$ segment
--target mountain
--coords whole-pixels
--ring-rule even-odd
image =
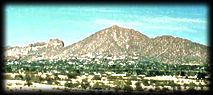
[[[60,48],[55,49],[55,47],[48,45],[50,47],[47,47],[33,52],[36,53],[43,58],[40,59],[58,59],[81,58],[101,58],[122,59],[134,59],[149,60],[168,63],[173,64],[204,64],[208,63],[208,51],[209,47],[198,43],[195,43],[186,39],[184,39],[176,37],[168,36],[170,35],[159,36],[155,38],[150,38],[136,30],[120,27],[116,25],[111,26],[111,27],[101,30],[82,40],[66,47],[61,46]],[[28,56],[25,56],[30,58],[28,53]],[[33,55],[31,51],[31,56]],[[22,58],[25,59],[27,58]]]
[[[65,48],[65,50],[67,54],[82,55],[89,55],[91,54],[95,56],[101,55],[105,55],[116,56],[132,54],[139,51],[146,46],[146,40],[147,42],[149,38],[146,36],[137,31],[135,31],[132,29],[128,29],[119,27],[115,25],[113,27],[107,28],[103,30],[99,31],[92,35],[79,42],[69,46]]]

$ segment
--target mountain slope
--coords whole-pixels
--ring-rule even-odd
[[[148,53],[151,54],[153,54],[153,58],[157,60],[158,61],[163,62],[174,63],[185,64],[183,63],[198,64],[207,63],[208,50],[207,46],[202,45],[197,43],[192,42],[188,40],[176,37],[168,36],[159,36],[161,37],[157,37],[152,40],[152,47],[154,47],[150,49]]]

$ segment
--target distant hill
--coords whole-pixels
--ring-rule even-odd
[[[125,59],[134,59],[149,60],[168,63],[173,64],[204,64],[208,63],[208,51],[209,47],[201,44],[192,42],[186,39],[184,39],[176,37],[168,36],[170,35],[159,36],[155,38],[150,38],[136,30],[120,27],[116,25],[114,25],[110,27],[97,32],[86,38],[78,42],[73,44],[66,47],[62,47],[55,49],[55,47],[50,46],[33,52],[36,53],[40,56],[44,59],[62,59],[73,58],[73,57],[77,58],[81,57],[86,58],[102,58]],[[32,51],[30,56],[33,56]],[[30,58],[28,54],[25,59],[28,57]]]

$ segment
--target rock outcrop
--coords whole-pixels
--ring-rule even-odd
[[[47,52],[57,51],[57,49],[65,47],[64,46],[64,42],[58,39],[49,39],[51,40],[47,43],[43,42],[37,42],[33,44],[29,44],[28,46],[22,47],[11,47],[6,49],[5,55],[5,59],[11,60],[20,59],[28,59],[26,60],[31,59],[35,60],[38,59],[45,59],[44,56],[49,56],[44,54],[50,54]],[[48,51],[51,49],[53,51]],[[48,57],[47,58],[48,60]]]
[[[47,46],[49,47],[60,48],[64,47],[64,42],[58,39],[50,39],[50,41],[49,41]]]

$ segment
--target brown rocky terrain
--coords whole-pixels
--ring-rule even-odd
[[[51,40],[47,43],[43,42],[39,42],[32,44],[27,45],[29,46],[21,47],[11,47],[7,49],[6,48],[6,53],[4,54],[6,54],[5,58],[8,59],[13,60],[17,59],[26,60],[31,60],[35,59],[33,60],[42,59],[50,59],[48,55],[47,57],[48,53],[50,55],[49,53],[53,53],[54,52],[59,50],[57,49],[60,49],[64,47],[64,42],[58,39],[49,39]]]
[[[59,48],[64,47],[64,42],[58,39],[50,39],[49,44],[48,42],[48,47],[52,47]]]
[[[69,46],[65,48],[65,52],[66,50],[68,54],[70,53],[76,55],[86,55],[91,54],[95,56],[102,55],[118,56],[127,54],[131,54],[134,52],[140,51],[138,50],[146,46],[146,43],[145,43],[149,38],[146,36],[137,31],[135,31],[132,29],[127,29],[119,27],[115,25],[111,27],[100,31],[94,34],[79,42]]]
[[[193,42],[189,40],[171,36],[167,35],[161,36],[154,38],[150,38],[143,34],[135,30],[121,27],[114,25],[113,26],[99,31],[81,41],[65,47],[63,41],[56,39],[52,39],[47,43],[41,42],[43,43],[37,43],[32,45],[24,50],[29,50],[26,57],[20,57],[24,60],[25,59],[29,60],[32,56],[39,57],[42,59],[61,59],[73,57],[79,57],[94,58],[92,57],[101,58],[108,58],[106,57],[125,59],[136,59],[149,60],[168,63],[175,64],[199,64],[208,63],[208,51],[209,47],[198,43]],[[38,48],[33,50],[32,46]],[[22,56],[23,54],[17,53]]]
[[[63,55],[69,56],[70,54],[80,56],[93,56],[98,57],[96,56],[111,57],[118,57],[124,56],[124,58],[131,59],[134,57],[145,60],[152,60],[162,62],[178,64],[198,64],[207,63],[208,57],[207,59],[208,53],[208,47],[204,45],[190,41],[189,40],[176,37],[168,36],[170,35],[159,36],[155,38],[150,38],[145,35],[144,35],[139,32],[132,29],[125,28],[114,25],[114,26],[99,31],[83,40],[64,48],[64,52]]]

